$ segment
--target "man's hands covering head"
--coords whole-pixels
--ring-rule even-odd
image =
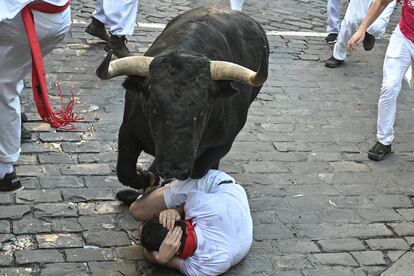
[[[174,228],[175,222],[181,219],[180,213],[175,209],[168,209],[161,212],[160,211],[159,218],[159,223],[163,225],[163,227],[169,229],[167,230],[171,230]]]
[[[164,265],[166,264],[175,256],[179,249],[181,244],[180,240],[183,233],[181,227],[178,227],[178,226],[173,229],[169,230],[158,251],[153,252],[156,260],[158,264]]]

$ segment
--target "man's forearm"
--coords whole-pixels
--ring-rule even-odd
[[[374,0],[372,4],[368,10],[367,14],[362,22],[359,27],[359,30],[365,32],[368,28],[378,17],[384,10],[391,1],[389,0]]]

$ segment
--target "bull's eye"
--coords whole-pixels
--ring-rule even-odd
[[[197,117],[193,117],[193,120],[196,121],[197,119]]]

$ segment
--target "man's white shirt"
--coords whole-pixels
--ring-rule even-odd
[[[200,179],[191,179],[183,181],[174,181],[165,186],[164,198],[168,208],[173,208],[184,203],[185,220],[192,219],[195,229],[197,237],[197,249],[191,257],[185,259],[181,267],[181,271],[187,275],[218,275],[223,273],[236,264],[247,254],[251,246],[253,239],[253,230],[252,221],[247,196],[242,186],[236,184],[233,178],[223,172],[215,170],[210,170],[207,175]]]
[[[28,4],[32,2],[35,2],[35,0],[0,0],[0,22],[7,19],[12,19]],[[68,1],[69,0],[44,0],[42,1],[47,2],[54,5],[61,6],[65,5]],[[41,1],[36,1],[39,2]]]

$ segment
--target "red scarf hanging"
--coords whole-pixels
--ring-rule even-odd
[[[58,83],[58,88],[60,92],[61,102],[61,107],[59,111],[55,113],[49,102],[46,81],[46,77],[43,60],[33,18],[32,10],[39,11],[45,13],[58,13],[64,11],[69,6],[70,2],[69,0],[64,6],[57,6],[44,2],[30,4],[23,8],[21,12],[23,21],[31,50],[32,62],[32,88],[34,100],[40,117],[53,128],[61,128],[67,125],[66,130],[75,128],[72,123],[83,119],[83,116],[78,116],[73,113],[74,99],[73,93],[69,103],[64,109],[62,94]]]
[[[197,247],[196,240],[195,232],[194,227],[196,226],[192,224],[192,220],[185,220],[186,228],[186,239],[181,253],[179,256],[181,259],[185,259],[193,255]]]

